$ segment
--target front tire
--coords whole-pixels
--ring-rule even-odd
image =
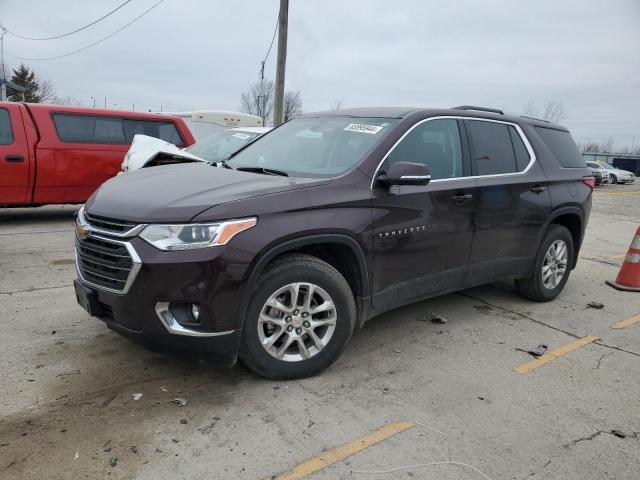
[[[616,176],[615,175],[611,175],[610,178],[610,183],[613,184],[617,184],[618,182],[618,180]]]
[[[259,278],[247,309],[239,355],[243,363],[258,374],[271,379],[293,379],[316,375],[334,362],[345,347],[354,330],[356,319],[355,301],[347,281],[334,267],[316,257],[302,254],[291,254],[274,261]]]
[[[532,267],[529,276],[515,281],[516,290],[523,296],[534,301],[543,302],[552,300],[562,291],[569,277],[574,255],[574,245],[572,236],[568,229],[563,226],[554,224],[549,227],[540,244]]]

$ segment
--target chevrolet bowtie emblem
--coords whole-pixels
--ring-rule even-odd
[[[82,224],[78,223],[76,223],[76,234],[79,239],[82,240],[89,236],[90,235],[90,231],[85,228]]]

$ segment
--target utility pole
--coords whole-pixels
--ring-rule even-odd
[[[4,36],[7,30],[0,24],[0,57],[1,65],[2,81],[0,96],[0,101],[7,101],[6,90],[6,75],[4,57]]]
[[[104,107],[106,110],[107,106],[107,99],[108,98],[104,97]]]
[[[285,74],[287,46],[288,12],[289,0],[280,0],[279,22],[278,31],[278,44],[277,61],[276,80],[274,106],[273,125],[277,126],[283,123],[284,119],[283,113],[285,79]]]

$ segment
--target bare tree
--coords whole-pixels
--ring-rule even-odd
[[[49,80],[45,80],[35,77],[38,84],[38,89],[37,96],[38,94],[39,103],[52,103],[52,102],[56,96],[56,92],[53,83]]]
[[[534,101],[532,100],[531,100],[525,104],[522,108],[522,112],[524,115],[533,116],[537,115],[537,108]]]
[[[299,117],[302,113],[302,99],[300,91],[286,91],[284,99],[284,123],[294,118]]]
[[[330,110],[338,110],[342,109],[343,105],[343,99],[339,98],[337,98],[331,103],[330,108]]]
[[[611,137],[606,140],[600,141],[588,141],[584,143],[579,143],[578,147],[582,152],[595,153],[610,153],[615,142],[614,138]]]
[[[560,122],[566,118],[566,110],[563,103],[555,99],[554,99],[547,102],[544,107],[543,119],[556,123]]]
[[[55,95],[49,103],[60,105],[78,106],[82,106],[84,105],[81,100],[70,95],[63,96],[59,96]]]
[[[246,93],[242,93],[240,110],[244,112],[259,116],[263,119],[263,124],[266,125],[268,120],[272,118],[274,98],[274,81],[266,80],[255,82]]]

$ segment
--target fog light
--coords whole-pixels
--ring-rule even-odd
[[[196,322],[199,321],[200,312],[200,308],[199,304],[192,304],[191,309],[191,313],[193,317],[193,318]]]

